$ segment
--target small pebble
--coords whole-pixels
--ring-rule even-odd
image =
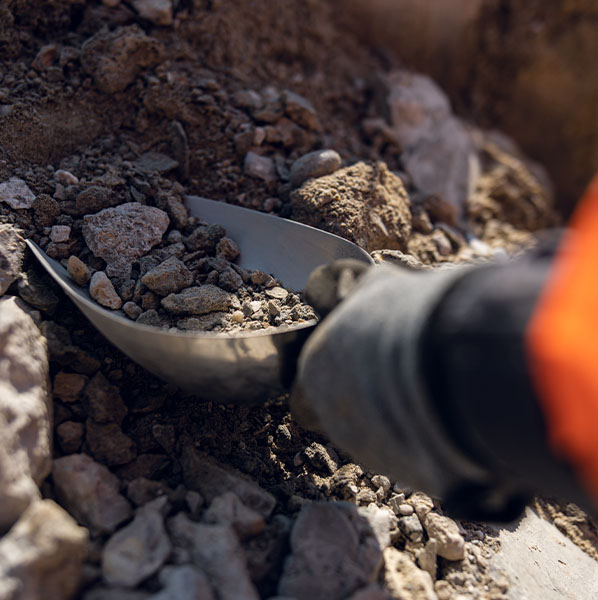
[[[306,181],[312,178],[316,178],[331,174],[338,170],[341,165],[341,157],[336,151],[328,149],[326,150],[318,150],[304,155],[295,161],[291,167],[290,176],[290,182],[293,188],[299,187]]]
[[[68,171],[64,170],[57,170],[54,174],[54,178],[56,182],[66,186],[74,185],[78,185],[79,181],[77,177]]]
[[[409,504],[400,504],[398,508],[398,513],[403,516],[409,516],[413,514],[414,512],[414,507]]]
[[[278,286],[269,289],[265,292],[268,297],[283,301],[286,299],[289,293],[288,290]]]
[[[89,289],[90,295],[101,305],[115,310],[120,308],[122,305],[122,301],[116,292],[112,283],[104,271],[97,271],[91,278]]]
[[[237,310],[233,312],[231,316],[231,320],[236,323],[241,323],[243,322],[245,317],[244,316],[243,312],[241,310]]]
[[[83,286],[89,281],[90,277],[90,273],[88,268],[86,264],[77,257],[73,255],[71,255],[68,260],[67,267],[67,273],[78,285]]]

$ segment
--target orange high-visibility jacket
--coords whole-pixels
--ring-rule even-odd
[[[573,216],[570,228],[561,243],[547,283],[542,293],[526,332],[526,343],[532,379],[547,424],[549,441],[554,452],[573,467],[591,498],[598,504],[598,175],[591,184]]]

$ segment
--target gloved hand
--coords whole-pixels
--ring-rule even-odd
[[[464,454],[450,438],[429,399],[419,366],[420,338],[428,317],[438,300],[452,283],[464,273],[462,268],[430,272],[417,272],[384,265],[365,268],[354,261],[338,261],[313,273],[306,287],[306,298],[320,313],[328,314],[339,299],[344,299],[321,323],[306,343],[300,356],[296,383],[291,400],[293,413],[304,425],[321,430],[338,446],[367,467],[394,479],[437,496],[444,496],[464,484],[482,485],[489,479],[486,470]]]

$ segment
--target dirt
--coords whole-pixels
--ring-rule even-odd
[[[333,2],[183,0],[175,4],[173,25],[158,26],[137,14],[132,3],[71,1],[50,3],[43,9],[28,0],[0,0],[0,182],[21,178],[36,198],[28,208],[15,208],[0,202],[0,220],[17,226],[55,258],[67,261],[72,254],[81,257],[93,271],[102,271],[112,263],[89,252],[83,241],[86,217],[134,203],[166,213],[182,235],[169,238],[172,246],[193,235],[201,223],[189,223],[180,209],[185,194],[194,194],[300,220],[352,239],[382,259],[428,266],[515,251],[534,241],[532,232],[558,222],[547,186],[516,150],[473,126],[482,157],[480,180],[467,205],[467,223],[458,222],[454,208],[433,195],[421,194],[405,172],[400,149],[384,124],[379,81],[396,65],[340,26]],[[19,280],[7,293],[21,296],[35,311],[48,344],[54,395],[55,459],[83,452],[108,467],[119,479],[120,490],[135,506],[161,494],[168,497],[167,518],[182,510],[195,521],[203,520],[220,492],[194,488],[195,472],[240,473],[274,499],[263,529],[238,542],[258,597],[269,598],[278,594],[289,554],[289,530],[306,504],[344,500],[364,509],[374,503],[390,517],[387,564],[365,581],[358,578],[352,593],[373,585],[373,598],[397,597],[405,583],[390,565],[407,561],[438,597],[505,599],[509,581],[487,569],[487,560],[498,548],[494,531],[472,522],[455,525],[468,555],[455,561],[440,557],[429,546],[416,506],[442,515],[441,504],[376,474],[367,472],[330,446],[325,438],[300,428],[289,413],[287,397],[265,398],[262,406],[232,406],[205,402],[155,378],[115,349],[78,313],[29,257]],[[541,510],[595,557],[595,525],[573,508],[557,509],[541,503]],[[292,165],[308,152],[332,148],[342,158],[342,168],[296,187]],[[111,598],[102,581],[102,552],[109,535],[94,533],[81,592]],[[143,598],[163,587],[157,571],[136,586]],[[122,301],[129,277],[117,272],[113,284]],[[267,279],[256,285],[264,300],[277,284]],[[51,478],[42,487],[45,497],[59,498]],[[233,491],[246,503],[252,501],[241,480]],[[187,560],[182,545],[171,554],[171,565]],[[278,318],[262,306],[260,323]],[[202,284],[215,271],[205,260]],[[219,578],[212,574],[211,585],[221,594]],[[100,411],[102,401],[113,408],[112,414]],[[239,310],[252,300],[239,297]],[[146,313],[157,297],[146,298]]]

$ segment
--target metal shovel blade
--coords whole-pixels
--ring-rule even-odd
[[[131,321],[122,312],[105,309],[92,300],[87,290],[76,285],[59,262],[50,258],[34,243],[28,240],[28,246],[47,271],[75,304],[103,335],[129,357],[155,375],[203,398],[225,402],[255,402],[277,392],[282,392],[290,382],[300,348],[316,324],[315,320],[285,327],[235,333],[189,332],[158,329]],[[240,266],[250,269],[259,269],[280,279],[287,288],[298,291],[303,289],[310,273],[315,267],[339,258],[353,258],[372,263],[370,256],[358,246],[339,237],[302,224],[239,207],[194,196],[187,196],[189,213],[208,223],[222,224],[226,229],[227,235],[236,241],[241,249]]]

